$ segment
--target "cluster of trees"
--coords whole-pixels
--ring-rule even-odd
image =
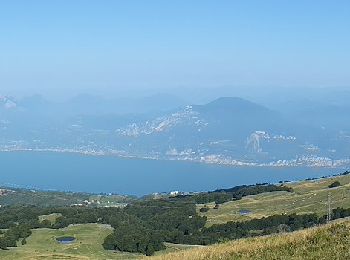
[[[19,224],[21,225],[14,226],[10,228],[5,232],[4,232],[2,237],[0,237],[0,249],[5,250],[9,247],[16,247],[19,240],[22,239],[22,244],[26,244],[26,238],[30,236],[32,234],[30,226],[23,224]]]
[[[188,237],[199,232],[204,226],[206,222],[206,218],[197,215],[194,203],[190,203],[178,201],[156,200],[138,202],[125,208],[124,211],[130,217],[121,221],[117,220],[109,222],[115,229],[114,233],[107,237],[103,245],[105,249],[116,249],[121,251],[138,252],[148,255],[152,255],[156,251],[164,248],[163,242],[180,243],[188,243]]]
[[[338,208],[332,210],[332,219],[336,219],[348,217],[350,216],[350,208],[345,209],[343,208],[338,207]]]
[[[333,188],[341,186],[340,182],[339,181],[335,181],[328,186],[329,188]]]
[[[232,188],[226,189],[220,189],[210,192],[204,192],[190,196],[184,195],[180,195],[176,197],[180,199],[192,200],[199,204],[203,204],[213,202],[217,204],[221,204],[230,201],[235,200],[239,200],[243,197],[251,195],[256,195],[262,193],[268,192],[281,191],[292,192],[293,188],[282,185],[276,185],[264,183],[264,184],[247,185],[237,186]]]
[[[158,232],[146,228],[140,223],[135,224],[123,226],[119,226],[116,228],[114,233],[106,237],[104,241],[103,246],[106,250],[115,250],[131,252],[137,253],[141,253],[149,256],[154,254],[154,252],[161,250],[166,248],[163,243],[163,239],[162,235]]]

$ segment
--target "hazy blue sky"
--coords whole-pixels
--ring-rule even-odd
[[[47,95],[59,93],[97,92],[103,94],[125,92],[125,88],[143,90],[158,89],[165,91],[169,88],[237,86],[313,86],[350,86],[350,1],[346,0],[278,0],[274,1],[264,0],[214,0],[210,1],[200,0],[158,0],[90,1],[86,0],[28,1],[5,0],[0,2],[0,93],[25,94],[40,92]]]

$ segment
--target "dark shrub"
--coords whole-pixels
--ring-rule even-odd
[[[341,186],[340,182],[338,181],[336,181],[332,183],[327,187],[332,188],[333,188]]]
[[[200,207],[200,212],[203,213],[210,211],[208,210],[210,209],[206,206],[205,206],[201,208]]]

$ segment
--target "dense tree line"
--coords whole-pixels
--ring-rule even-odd
[[[270,192],[281,191],[292,192],[293,188],[282,185],[276,185],[264,183],[264,184],[247,185],[237,186],[232,188],[226,189],[220,189],[210,192],[203,192],[198,194],[192,195],[181,195],[177,196],[178,199],[191,200],[195,201],[198,204],[203,204],[213,202],[217,204],[221,204],[230,201],[235,200],[239,200],[246,196],[252,195],[256,195],[261,193]]]
[[[215,225],[203,229],[201,233],[202,244],[210,244],[230,240],[269,234],[281,232],[281,231],[286,232],[293,231],[314,226],[318,224],[325,223],[325,218],[323,217],[319,218],[316,214],[306,214],[302,215],[293,214],[289,215],[275,215],[258,219],[253,219],[248,221],[242,222],[229,222],[225,224]]]

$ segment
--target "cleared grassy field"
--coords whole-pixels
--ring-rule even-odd
[[[39,216],[39,221],[41,222],[45,220],[49,221],[52,224],[56,222],[57,218],[61,217],[63,215],[59,213],[51,213],[53,214]]]
[[[44,260],[49,259],[94,260],[103,260],[110,259],[116,260],[139,259],[143,256],[136,254],[107,251],[103,249],[102,245],[104,238],[112,232],[111,227],[107,225],[93,224],[81,224],[58,230],[48,229],[39,229],[33,230],[33,234],[27,239],[27,244],[22,246],[19,242],[17,248],[10,248],[10,250],[4,251],[0,250],[0,259],[9,260],[17,260],[21,259],[28,260],[40,259]],[[197,247],[198,246],[184,245],[178,245],[166,243],[166,249],[155,254],[158,255],[190,249]],[[72,236],[76,238],[76,240],[73,244],[67,245],[59,244],[55,239],[62,236]]]
[[[293,213],[303,214],[308,213],[316,213],[320,215],[326,214],[327,210],[328,193],[331,197],[331,208],[341,207],[350,208],[350,175],[312,181],[304,181],[296,183],[290,183],[286,184],[294,189],[294,193],[282,192],[274,192],[245,197],[241,200],[229,202],[220,205],[218,209],[213,209],[214,204],[206,204],[210,209],[207,213],[198,213],[208,217],[207,225],[219,224],[231,221],[239,221],[248,220],[252,218],[259,218],[270,215],[286,213],[288,214]],[[329,189],[328,185],[335,181],[337,180],[341,183],[340,187]],[[197,205],[198,212],[203,205]],[[249,211],[245,216],[241,211]]]
[[[58,230],[46,229],[41,229],[33,230],[33,234],[27,239],[27,245],[20,245],[16,248],[12,248],[6,251],[0,251],[0,259],[9,260],[19,260],[40,259],[44,260],[49,259],[66,259],[83,260],[87,259],[91,260],[114,259],[133,259],[138,258],[141,256],[125,253],[114,253],[103,249],[102,244],[105,237],[112,232],[112,229],[108,226],[96,224],[86,224],[82,225],[77,225]],[[56,238],[61,236],[73,236],[77,239],[75,243],[68,245],[59,244],[56,240]]]
[[[149,259],[156,260],[182,260],[186,259],[197,260],[214,260],[218,259],[222,260],[237,259],[255,259],[257,260],[266,259],[336,259],[341,260],[350,259],[350,221],[342,221],[332,224],[326,225],[321,227],[299,231],[287,234],[276,235],[267,237],[244,239],[203,248],[189,250],[152,257]]]

